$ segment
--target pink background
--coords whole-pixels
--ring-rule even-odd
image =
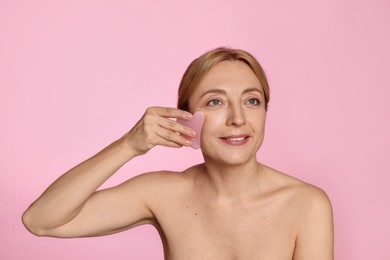
[[[246,49],[258,57],[268,75],[271,87],[271,101],[268,115],[266,139],[258,157],[261,162],[325,189],[333,202],[335,223],[335,259],[389,259],[388,247],[390,230],[389,184],[390,106],[388,100],[390,93],[390,2],[385,0],[259,1],[157,1],[0,1],[0,130],[1,236],[0,259],[162,259],[162,247],[155,229],[145,226],[107,237],[76,239],[37,238],[26,232],[20,220],[22,212],[47,186],[66,170],[95,153],[130,129],[149,105],[175,106],[177,86],[186,67],[195,57],[212,48],[224,45]],[[200,152],[187,148],[179,150],[160,147],[122,168],[105,186],[114,185],[139,173],[160,169],[180,170],[201,161]]]

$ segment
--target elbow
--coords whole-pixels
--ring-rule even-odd
[[[29,210],[26,210],[23,214],[21,219],[23,224],[28,231],[34,235],[40,237],[47,236],[45,230],[37,225],[36,226],[35,222],[31,216]]]

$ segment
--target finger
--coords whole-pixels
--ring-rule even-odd
[[[178,144],[174,142],[169,141],[164,139],[162,139],[162,143],[160,145],[167,147],[176,148],[180,148],[184,146],[182,145]]]
[[[168,119],[164,120],[160,120],[159,122],[159,126],[163,128],[177,133],[191,137],[195,137],[196,133],[193,129],[189,127],[179,123],[176,121]]]
[[[157,145],[166,146],[164,147],[180,148],[184,146],[180,144],[164,138],[162,136],[158,135],[159,139],[157,142]],[[155,144],[154,146],[156,146]]]
[[[162,128],[159,132],[155,133],[161,138],[159,141],[159,142],[164,143],[174,143],[181,146],[190,146],[192,145],[192,141],[187,139],[179,134],[172,131],[168,130]]]
[[[169,118],[182,118],[180,119],[188,120],[192,118],[193,117],[192,114],[186,111],[174,108],[166,107],[153,107],[152,106],[151,111],[162,117]]]

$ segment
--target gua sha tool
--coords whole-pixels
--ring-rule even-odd
[[[192,148],[197,149],[199,149],[201,144],[200,137],[205,117],[203,112],[199,111],[195,113],[194,112],[192,119],[190,120],[177,119],[177,122],[191,128],[196,132],[196,136],[193,138],[189,138],[192,139]]]

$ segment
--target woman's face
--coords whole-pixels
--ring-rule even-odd
[[[241,164],[255,158],[256,154],[262,143],[264,136],[265,122],[266,114],[264,102],[264,94],[261,85],[259,81],[248,65],[240,61],[222,61],[206,74],[189,100],[190,108],[192,112],[201,111],[205,114],[205,120],[202,131],[201,142],[201,148],[206,160],[214,160],[226,164]]]

